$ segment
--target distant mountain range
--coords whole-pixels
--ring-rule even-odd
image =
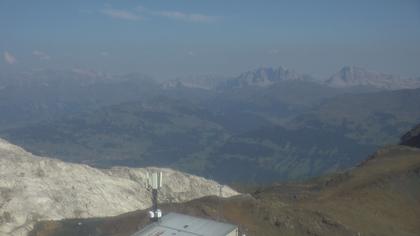
[[[346,66],[329,78],[325,79],[316,79],[309,75],[301,74],[281,66],[277,68],[264,67],[243,73],[236,77],[230,78],[216,77],[204,78],[200,77],[194,80],[190,77],[186,78],[180,78],[166,82],[166,87],[182,86],[206,89],[227,89],[249,87],[253,86],[262,87],[267,87],[283,81],[309,81],[336,88],[366,88],[384,90],[388,90],[409,89],[420,88],[420,78],[403,78],[396,76],[373,71],[358,67],[352,66]]]
[[[269,182],[280,180],[309,178],[351,166],[380,146],[396,142],[403,132],[420,121],[420,89],[396,89],[373,84],[382,80],[382,74],[364,78],[368,72],[349,68],[343,70],[343,75],[324,81],[281,67],[276,69],[264,68],[244,73],[232,79],[215,76],[200,78],[193,77],[161,83],[141,74],[113,76],[87,71],[41,71],[30,74],[0,75],[0,136],[13,142],[38,155],[52,156],[67,161],[87,164],[98,167],[109,167],[120,165],[135,167],[150,166],[170,167],[225,182]],[[359,84],[355,82],[339,87],[327,84],[341,79],[348,81],[371,80],[376,82]],[[392,80],[385,76],[384,83]]]

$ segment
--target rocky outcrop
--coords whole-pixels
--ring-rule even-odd
[[[151,197],[145,186],[146,173],[152,171],[163,171],[164,185],[161,191],[160,202],[181,202],[209,195],[219,195],[219,184],[210,180],[165,168],[132,168],[116,167],[106,170],[93,168],[86,165],[66,163],[55,159],[36,156],[0,138],[0,235],[26,235],[32,228],[35,222],[42,220],[56,220],[66,218],[93,217],[112,216],[139,209],[144,209],[151,206]],[[226,185],[222,187],[222,196],[227,197],[238,194]]]
[[[287,69],[281,66],[277,68],[259,68],[255,70],[246,72],[241,74],[237,78],[230,79],[219,85],[219,89],[227,89],[249,87],[268,87],[274,84],[284,81],[302,81],[310,79],[307,76],[301,75],[292,70]]]

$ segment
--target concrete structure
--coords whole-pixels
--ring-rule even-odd
[[[159,222],[153,223],[147,226],[143,229],[131,236],[238,236],[238,227],[234,225],[196,217],[175,213],[170,213],[163,216]]]

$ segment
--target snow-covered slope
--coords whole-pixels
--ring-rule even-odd
[[[87,217],[111,216],[131,211],[150,207],[151,203],[150,193],[145,189],[145,178],[148,171],[158,170],[163,172],[164,178],[164,184],[160,197],[160,202],[181,202],[208,195],[217,195],[219,191],[219,184],[210,180],[169,169],[153,168],[130,168],[118,167],[106,170],[96,169],[86,165],[66,163],[58,160],[32,155],[21,148],[11,144],[4,140],[0,139],[0,235],[26,235],[36,221],[40,220]],[[222,190],[222,196],[227,197],[237,195],[235,191],[225,185]]]

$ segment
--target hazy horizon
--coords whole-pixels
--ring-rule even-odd
[[[75,1],[68,2],[44,1],[29,2],[19,1],[4,1],[0,3],[0,17],[2,36],[0,40],[0,70],[24,71],[42,69],[71,69],[76,68],[96,70],[112,74],[138,72],[150,75],[159,79],[165,79],[192,75],[213,74],[230,76],[262,66],[277,67],[281,65],[299,72],[320,77],[329,76],[346,65],[363,67],[371,70],[409,77],[420,77],[420,43],[420,2],[414,0],[394,1],[380,1],[376,0],[343,2],[331,1],[196,1],[178,0],[174,1]]]

